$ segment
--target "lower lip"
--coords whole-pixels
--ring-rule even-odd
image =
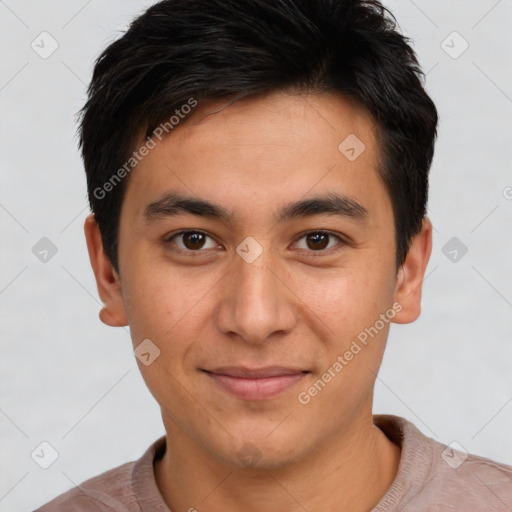
[[[256,379],[252,378],[241,378],[207,372],[206,373],[213,381],[232,394],[240,398],[258,400],[271,398],[290,388],[305,377],[306,373],[295,374]]]

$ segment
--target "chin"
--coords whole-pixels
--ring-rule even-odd
[[[226,450],[221,449],[222,453],[219,458],[223,459],[227,464],[241,468],[267,470],[280,468],[294,462],[298,457],[297,446],[301,446],[302,435],[295,438],[282,424],[280,427],[275,424],[269,428],[268,425],[253,426],[251,430],[242,429],[237,436],[231,430],[232,437],[229,442],[230,447]],[[283,428],[279,435],[276,433],[279,428]]]

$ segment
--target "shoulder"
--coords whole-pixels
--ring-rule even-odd
[[[380,512],[386,512],[399,509],[404,512],[423,510],[431,512],[441,511],[445,512],[467,510],[473,512],[506,511],[512,510],[512,467],[486,458],[468,453],[457,442],[446,445],[425,435],[411,423],[403,418],[389,415],[377,415],[374,421],[391,440],[401,447],[402,453],[398,473],[392,486],[374,510]]]
[[[131,475],[135,462],[129,462],[84,481],[79,485],[62,494],[35,511],[36,512],[79,512],[130,511],[128,512],[140,510],[129,506],[131,502],[136,504],[131,485]]]
[[[160,498],[159,492],[154,477],[153,464],[156,456],[160,456],[166,447],[165,436],[162,436],[149,446],[143,455],[137,460],[126,463],[89,479],[60,495],[35,511],[36,512],[140,512],[139,500],[142,500],[150,504],[153,509],[165,510],[166,508]],[[156,503],[160,507],[152,507]]]
[[[463,508],[477,512],[493,510],[509,510],[512,503],[512,467],[483,457],[467,453],[459,444],[458,448],[451,445],[446,446],[432,439],[427,439],[432,447],[433,458],[430,472],[426,482],[418,497],[426,499],[428,503],[437,504],[443,510],[459,510]]]

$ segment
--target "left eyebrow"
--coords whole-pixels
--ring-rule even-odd
[[[307,217],[322,214],[327,214],[353,218],[355,220],[364,221],[368,216],[368,210],[356,201],[346,196],[335,193],[329,193],[322,196],[310,198],[287,205],[280,210],[277,215],[278,222],[282,222],[300,217]]]
[[[346,196],[331,192],[326,194],[290,203],[279,209],[274,216],[275,220],[279,223],[298,218],[303,218],[323,214],[336,215],[364,222],[368,216],[368,210],[354,199]],[[159,199],[147,205],[144,209],[143,216],[146,221],[152,221],[163,218],[175,216],[184,213],[220,220],[232,224],[234,217],[234,213],[220,205],[207,200],[174,192],[169,192]]]

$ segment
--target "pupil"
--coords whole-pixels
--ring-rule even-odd
[[[200,233],[196,233],[192,232],[193,233],[187,233],[184,235],[185,243],[188,249],[200,249],[202,246],[204,242],[204,235]]]
[[[321,233],[315,233],[317,234],[309,235],[308,237],[308,244],[309,248],[314,249],[321,249],[325,248],[328,244],[328,237],[329,235]],[[309,243],[311,241],[313,241],[313,245],[312,247]]]

